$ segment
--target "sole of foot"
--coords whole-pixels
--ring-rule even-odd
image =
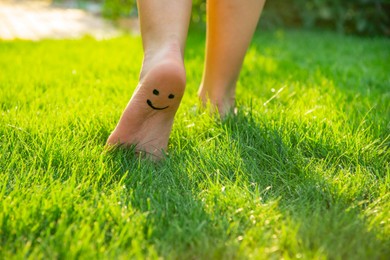
[[[115,129],[109,137],[106,144],[108,147],[123,146],[134,146],[137,153],[153,160],[158,160],[163,157],[167,149],[169,136],[173,125],[174,117],[180,104],[185,88],[185,72],[183,63],[181,59],[176,57],[171,52],[165,57],[161,58],[151,66],[149,68],[140,81],[121,117]]]

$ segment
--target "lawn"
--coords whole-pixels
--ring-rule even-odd
[[[92,39],[0,42],[0,258],[40,258],[51,259],[130,258],[227,259],[231,258],[376,259],[389,259],[390,252],[390,39],[373,39],[344,36],[327,32],[285,31],[257,33],[248,52],[238,86],[237,100],[238,114],[221,121],[200,107],[196,94],[202,71],[204,36],[192,31],[186,48],[187,90],[178,112],[171,136],[167,158],[159,163],[141,160],[125,149],[105,153],[104,144],[136,86],[142,51],[141,38],[128,36],[105,41],[96,41]]]

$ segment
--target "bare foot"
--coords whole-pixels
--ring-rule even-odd
[[[235,107],[235,87],[227,88],[214,86],[210,87],[203,85],[201,85],[198,92],[198,96],[204,106],[211,105],[212,112],[213,111],[217,110],[221,118],[223,118],[229,113],[234,113]]]
[[[153,159],[160,159],[167,147],[169,136],[172,128],[174,117],[179,106],[185,89],[185,72],[180,49],[171,46],[149,60],[145,59],[140,81],[120,119],[118,124],[107,140],[107,145],[124,145],[128,146],[135,145],[136,152],[145,152],[147,156]]]

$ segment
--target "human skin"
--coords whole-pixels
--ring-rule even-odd
[[[156,160],[162,158],[166,150],[175,115],[184,93],[186,81],[184,62],[184,52],[191,12],[192,1],[188,0],[175,1],[171,0],[138,0],[138,6],[144,57],[138,84],[116,127],[107,140],[107,146],[123,145],[128,146],[135,146],[136,151]],[[265,1],[248,0],[244,1],[234,0],[209,0],[207,4],[207,32],[205,66],[203,78],[198,94],[204,104],[211,103],[223,118],[234,106],[234,101],[236,84],[245,54],[248,47]]]
[[[265,0],[222,0],[208,0],[207,5],[207,23],[206,52],[203,76],[198,93],[199,97],[204,103],[210,102],[213,108],[217,109],[222,118],[234,108],[236,87],[237,82],[244,58],[252,37],[256,28]]]

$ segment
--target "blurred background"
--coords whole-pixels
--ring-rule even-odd
[[[340,33],[367,35],[390,35],[390,26],[389,22],[390,10],[390,0],[298,0],[293,1],[277,0],[267,0],[259,27],[266,29],[273,29],[283,27],[292,28],[303,27],[307,29],[323,28],[336,31]],[[112,19],[118,19],[137,15],[136,4],[136,0],[95,0],[95,3],[101,4],[101,12],[103,16]],[[205,22],[205,15],[206,7],[205,0],[193,0],[193,7],[192,20],[193,24],[203,25]],[[62,3],[71,2],[79,7],[87,6],[88,2],[84,0],[55,0],[54,3]]]
[[[124,30],[133,33],[139,33],[139,26],[137,18],[136,0],[25,0],[0,0],[0,39],[14,39],[18,38],[25,39],[58,38],[76,38],[86,34],[99,38],[107,38],[117,35]],[[295,28],[303,28],[307,30],[328,30],[335,31],[341,34],[348,34],[366,36],[390,36],[390,0],[313,0],[309,1],[303,0],[288,1],[282,0],[267,0],[258,28],[260,30],[269,30]],[[206,20],[206,0],[193,0],[193,7],[191,27],[195,28],[204,29]]]

